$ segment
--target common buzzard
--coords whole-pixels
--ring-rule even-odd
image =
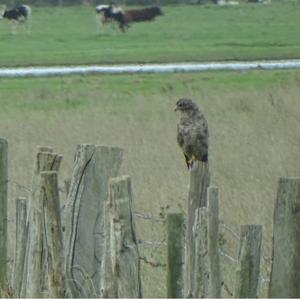
[[[207,121],[203,114],[199,109],[195,102],[194,103],[191,99],[183,98],[178,100],[174,109],[176,111],[181,111],[180,120],[177,127],[177,140],[179,145],[182,149],[185,157],[187,166],[189,169],[192,168],[194,160],[198,160],[204,162],[208,162],[208,145],[209,137],[208,126]]]

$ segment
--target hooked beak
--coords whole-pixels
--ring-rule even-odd
[[[178,111],[178,107],[177,104],[174,108],[174,111]]]

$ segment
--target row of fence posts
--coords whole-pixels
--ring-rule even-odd
[[[49,147],[38,147],[32,180],[31,193],[29,198],[16,198],[16,240],[11,285],[13,297],[129,297],[142,297],[140,270],[140,261],[133,215],[133,195],[130,176],[117,176],[122,160],[123,152],[120,148],[90,145],[77,145],[71,181],[68,190],[67,202],[62,215],[59,198],[58,173],[62,158]],[[217,187],[209,186],[210,182],[208,163],[196,163],[190,173],[190,189],[188,199],[188,214],[187,221],[182,213],[167,214],[167,298],[191,297],[222,297],[221,288],[223,281],[220,264],[219,235],[219,193]],[[269,288],[269,297],[300,297],[300,178],[280,178],[274,212],[272,267]],[[257,297],[259,283],[260,261],[262,241],[262,225],[242,225],[241,230],[240,245],[233,296],[239,298]],[[0,233],[0,281],[2,292],[7,284],[7,212],[8,168],[8,145],[6,139],[0,139]]]
[[[209,186],[209,169],[206,163],[198,163],[190,173],[190,189],[188,201],[188,212],[187,229],[184,228],[183,214],[168,215],[168,248],[167,279],[167,291],[168,297],[179,298],[183,297],[202,298],[222,298],[221,288],[223,281],[220,264],[219,233],[219,193],[217,187]],[[269,298],[300,298],[300,292],[300,190],[300,178],[291,177],[289,178],[280,178],[274,210],[272,264],[268,293]],[[241,225],[238,261],[235,273],[235,281],[233,297],[238,298],[256,298],[258,294],[262,240],[262,225]],[[182,236],[186,232],[186,237]]]
[[[141,297],[140,266],[139,254],[136,240],[134,222],[132,216],[132,207],[133,197],[130,177],[126,176],[116,177],[122,161],[123,150],[119,148],[84,144],[77,147],[70,184],[66,183],[68,191],[67,201],[64,210],[60,206],[58,178],[58,174],[62,159],[61,155],[54,153],[52,147],[39,147],[36,155],[29,198],[16,198],[16,240],[12,278],[10,283],[13,297],[35,298],[48,297],[56,298],[71,297]],[[0,175],[2,179],[1,190],[1,204],[7,205],[7,186],[8,182],[7,167],[7,142],[3,138],[0,142],[0,154],[3,162],[0,166]],[[1,288],[6,287],[7,277],[6,263],[7,255],[6,248],[7,235],[7,210],[6,205],[1,220],[3,233],[2,244],[0,254],[4,267],[0,267]]]

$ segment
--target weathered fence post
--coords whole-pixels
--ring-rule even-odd
[[[236,272],[236,282],[234,292],[234,298],[256,298],[259,279],[260,267],[261,246],[262,238],[262,225],[243,225],[241,228],[240,247],[238,264]]]
[[[207,224],[208,222],[207,207],[201,207],[196,210],[196,216],[194,225],[193,229],[193,233],[195,242],[195,260],[193,288],[191,293],[190,293],[193,298],[206,298],[208,295],[208,281],[209,277],[208,266],[208,228]]]
[[[195,278],[194,279],[195,269],[195,241],[193,235],[193,227],[195,223],[195,215],[197,208],[203,207],[207,205],[207,189],[209,185],[210,181],[209,167],[208,163],[204,163],[196,161],[193,166],[190,172],[190,182],[188,200],[188,214],[187,225],[186,242],[185,265],[185,281],[184,285],[185,291],[185,297],[193,297],[193,291],[195,288],[194,284]]]
[[[6,282],[7,276],[7,203],[8,181],[8,143],[6,139],[0,137],[0,236],[1,234],[0,243],[0,289],[2,290],[5,288],[7,281]]]
[[[18,298],[20,297],[21,289],[23,281],[22,282],[23,276],[23,272],[24,268],[26,251],[27,231],[26,218],[27,220],[27,199],[22,197],[16,199],[16,234],[15,245],[14,262],[13,271],[12,284],[11,282],[13,293],[13,297]]]
[[[269,289],[269,298],[275,298],[281,297],[290,298],[300,298],[300,178],[280,178],[279,181],[278,190],[274,213],[273,238],[273,259]]]
[[[140,275],[140,262],[132,213],[132,206],[133,196],[132,192],[131,181],[127,175],[122,177],[112,178],[109,182],[109,194],[106,212],[108,213],[109,223],[110,224],[109,231],[105,240],[105,249],[103,253],[103,263],[101,271],[101,292],[103,297],[128,298],[139,298],[142,296]],[[107,275],[107,269],[110,277]]]
[[[183,278],[184,270],[184,240],[185,232],[184,217],[182,213],[172,213],[167,215],[167,273],[167,298],[182,298],[184,294],[184,276]]]
[[[64,181],[65,192],[66,194],[66,199],[68,198],[69,190],[70,190],[71,178],[66,178]]]
[[[45,216],[46,254],[48,277],[49,296],[53,298],[63,298],[65,294],[65,277],[63,271],[63,248],[62,231],[60,215],[60,210],[58,186],[57,171],[50,171],[48,172],[41,172],[41,186],[43,194],[44,214]]]
[[[123,149],[115,147],[100,146],[85,144],[77,146],[70,187],[63,220],[65,229],[64,240],[65,238],[65,268],[68,296],[73,297],[98,297],[100,292],[99,281],[100,283],[100,271],[105,236],[104,213],[104,209],[108,196],[108,184],[109,178],[117,176],[122,160]]]
[[[220,267],[219,244],[219,206],[218,187],[209,187],[208,190],[208,247],[209,269],[209,287],[208,296],[211,298],[221,298],[221,272]]]
[[[36,193],[39,193],[40,189],[40,172],[43,171],[57,170],[58,171],[62,160],[62,156],[55,153],[53,153],[53,149],[52,147],[44,146],[38,146],[37,149],[36,160],[35,158],[31,187],[32,193],[30,198],[29,199],[29,204],[27,208],[28,213],[27,214],[27,223],[29,223],[31,218],[32,214],[34,198]]]
[[[32,183],[32,193],[29,204],[28,215],[28,235],[26,253],[26,260],[25,264],[27,268],[23,270],[25,271],[23,278],[26,282],[26,285],[23,281],[21,295],[26,294],[26,297],[36,298],[37,297],[43,297],[45,292],[46,274],[47,270],[45,256],[45,230],[43,200],[43,194],[41,191],[41,182],[40,173],[43,171],[58,171],[62,160],[62,156],[52,152],[52,149],[47,147],[40,147],[37,154]]]

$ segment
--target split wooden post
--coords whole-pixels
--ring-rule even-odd
[[[236,272],[236,282],[234,292],[234,298],[256,298],[259,279],[260,267],[261,248],[262,238],[262,225],[243,225],[241,228],[240,247],[238,264]]]
[[[67,200],[68,196],[70,190],[71,178],[67,178],[64,180],[64,184],[65,190],[66,198]]]
[[[186,242],[185,265],[185,281],[184,285],[185,289],[185,297],[193,297],[192,293],[195,288],[194,284],[195,278],[195,241],[193,235],[193,227],[195,223],[195,214],[197,209],[201,207],[205,207],[207,204],[207,189],[210,183],[209,164],[196,161],[190,171],[190,184],[188,198],[188,214],[187,225]]]
[[[300,298],[300,213],[300,178],[279,178],[277,197],[275,204],[274,215],[273,238],[273,259],[269,289],[269,298],[275,298],[282,297],[289,298]]]
[[[184,240],[185,232],[184,217],[182,213],[171,213],[167,215],[167,280],[167,298],[183,298],[184,292],[184,270]]]
[[[37,297],[43,297],[44,288],[46,287],[47,281],[46,273],[47,271],[45,255],[45,241],[44,239],[45,231],[43,199],[43,192],[41,192],[41,182],[40,173],[43,171],[58,171],[62,160],[62,156],[52,152],[52,148],[46,147],[39,147],[38,149],[32,182],[32,194],[29,202],[28,217],[28,235],[26,253],[26,260],[25,264],[27,268],[25,271],[23,279],[27,282],[22,284],[21,295],[26,294],[26,297],[36,298]]]
[[[28,213],[27,214],[27,223],[29,223],[31,219],[34,202],[35,195],[39,193],[40,189],[40,171],[58,171],[62,160],[62,156],[52,152],[54,148],[46,146],[37,146],[37,152],[35,160],[34,165],[31,188],[32,192],[31,196],[29,199],[29,204],[27,208]],[[35,197],[39,197],[38,195]]]
[[[111,178],[109,182],[109,194],[106,212],[109,219],[109,231],[105,240],[105,249],[103,253],[103,264],[101,270],[101,297],[130,298],[138,298],[142,297],[140,274],[140,262],[135,233],[135,229],[132,212],[133,197],[130,177],[126,176],[115,178]]]
[[[43,198],[40,194],[39,199],[35,193],[35,199],[31,207],[32,209],[31,214],[32,212],[31,218],[29,224],[29,236],[27,242],[28,242],[27,265],[27,272],[26,293],[26,297],[35,298],[42,297],[42,287],[45,273],[43,267],[43,253],[44,255],[43,246],[44,229],[43,222]]]
[[[0,243],[0,289],[5,288],[7,281],[6,282],[7,276],[7,204],[8,182],[8,143],[6,139],[0,137],[0,236],[1,234]]]
[[[209,286],[208,297],[213,298],[221,298],[221,272],[220,267],[219,244],[219,193],[217,187],[209,187],[208,190],[208,247],[209,269]]]
[[[73,168],[69,193],[64,213],[63,225],[65,228],[64,238],[65,246],[65,268],[67,287],[67,296],[74,297],[96,297],[100,296],[100,268],[102,264],[102,256],[106,235],[104,220],[104,211],[108,196],[108,182],[111,177],[116,177],[122,162],[123,150],[117,147],[101,146],[90,144],[82,144],[77,146]]]
[[[57,171],[50,171],[48,172],[41,172],[41,186],[43,194],[44,211],[45,215],[46,251],[46,255],[48,275],[48,285],[50,298],[65,298],[65,277],[63,271],[64,260],[63,257],[63,246],[62,231],[60,215],[60,209],[58,185]]]
[[[209,280],[208,264],[208,215],[206,207],[201,207],[196,210],[196,216],[194,225],[193,229],[193,233],[195,242],[195,264],[194,271],[195,271],[193,284],[193,289],[191,289],[191,293],[192,298],[206,298],[208,295],[208,278]]]
[[[27,231],[26,218],[27,220],[27,199],[23,197],[16,198],[16,233],[15,246],[14,261],[13,272],[12,283],[13,297],[20,298],[21,292],[22,283],[25,260],[26,251]]]

